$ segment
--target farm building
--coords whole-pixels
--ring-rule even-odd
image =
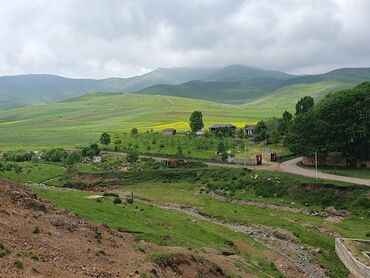
[[[253,136],[255,132],[256,128],[256,125],[251,125],[249,126],[248,126],[244,128],[245,134],[249,136]]]
[[[164,165],[170,168],[174,168],[178,167],[183,164],[184,164],[184,161],[183,160],[175,159],[168,159],[163,161]]]
[[[176,133],[176,129],[172,128],[166,128],[168,129],[164,129],[162,132],[163,135],[175,135]]]
[[[209,129],[211,132],[215,132],[219,130],[225,129],[229,129],[234,131],[236,128],[237,127],[231,124],[215,124],[211,126],[210,125]]]

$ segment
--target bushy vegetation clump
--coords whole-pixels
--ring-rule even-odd
[[[10,152],[5,152],[3,155],[3,159],[7,161],[19,162],[30,161],[35,155],[35,153],[34,152],[18,151],[8,151]]]
[[[45,152],[43,156],[43,159],[47,161],[54,162],[61,162],[65,160],[68,156],[68,154],[65,150],[61,148],[56,148],[58,149],[52,149]]]

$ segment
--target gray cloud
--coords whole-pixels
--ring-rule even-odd
[[[52,73],[68,76],[101,78],[111,76],[129,76],[143,73],[158,67],[185,66],[221,66],[236,63],[297,73],[314,73],[347,66],[370,66],[370,38],[368,29],[370,25],[370,2],[366,0],[313,0],[309,1],[297,0],[171,0],[58,0],[54,1],[42,0],[20,0],[0,1],[0,75],[31,73]]]

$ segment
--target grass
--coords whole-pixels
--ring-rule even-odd
[[[247,108],[243,106],[219,104],[214,102],[174,97],[115,94],[92,94],[67,101],[45,105],[38,105],[14,109],[0,112],[0,135],[1,139],[0,148],[5,149],[30,149],[38,147],[49,147],[47,148],[66,146],[73,147],[77,145],[96,141],[102,132],[127,131],[134,127],[138,128],[140,133],[151,129],[159,131],[167,127],[173,127],[181,131],[189,130],[188,124],[190,113],[195,110],[202,110],[206,128],[213,123],[232,123],[238,126],[255,123],[259,120],[282,114],[283,109],[269,108]]]
[[[26,183],[39,183],[65,174],[65,170],[61,164],[55,163],[49,163],[43,162],[33,163],[28,161],[26,162],[6,162],[8,164],[15,164],[19,165],[22,169],[21,173],[16,173],[14,169],[10,171],[0,171],[0,178],[7,179],[19,182]],[[5,162],[1,161],[4,165]]]
[[[196,219],[178,212],[168,211],[161,209],[139,202],[135,202],[131,205],[122,206],[114,205],[112,201],[112,197],[104,197],[102,201],[98,202],[85,198],[92,193],[70,190],[33,188],[39,195],[48,199],[57,206],[73,212],[79,216],[90,221],[100,224],[106,224],[112,228],[117,230],[135,234],[138,240],[142,239],[157,244],[165,246],[179,246],[195,248],[209,247],[229,251],[235,251],[229,243],[230,240],[240,240],[249,244],[257,250],[263,251],[264,247],[244,234],[235,232],[218,225]],[[253,262],[264,262],[263,266],[269,263],[260,255],[254,255],[248,254],[249,262],[247,272],[259,274],[260,277],[271,277],[264,273],[276,274],[276,269],[272,267],[268,269],[263,268],[258,264],[253,264]]]
[[[281,145],[283,144],[264,144],[266,143],[253,144],[247,141],[246,144],[246,153],[243,141],[239,142],[234,139],[236,138],[228,137],[222,138],[211,135],[207,138],[183,134],[178,134],[174,136],[163,135],[160,133],[154,132],[142,133],[133,137],[130,133],[118,132],[112,134],[112,143],[107,147],[111,150],[114,150],[114,146],[118,146],[118,150],[125,151],[132,149],[140,153],[156,155],[166,155],[189,158],[188,157],[200,159],[214,160],[218,145],[221,141],[226,145],[226,149],[231,152],[231,156],[244,158],[245,156],[250,157],[254,157],[258,154],[262,154],[265,161],[269,161],[271,152],[275,152],[279,155],[286,155],[289,151]],[[118,138],[122,144],[116,145],[114,143]]]
[[[370,169],[354,168],[337,168],[337,170],[331,167],[324,167],[326,168],[320,167],[319,170],[320,172],[324,172],[326,173],[339,175],[344,176],[360,178],[366,179],[370,179]]]

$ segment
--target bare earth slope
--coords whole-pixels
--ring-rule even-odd
[[[190,277],[228,277],[220,268],[206,258],[196,257],[180,248],[175,250],[183,254],[165,261],[158,265],[149,261],[146,254],[136,249],[134,237],[128,234],[112,231],[108,227],[93,225],[61,210],[55,208],[46,201],[38,198],[33,192],[21,185],[0,180],[0,277]],[[143,242],[153,252],[172,251],[169,247],[160,247]],[[227,262],[212,259],[233,272],[233,266]]]

